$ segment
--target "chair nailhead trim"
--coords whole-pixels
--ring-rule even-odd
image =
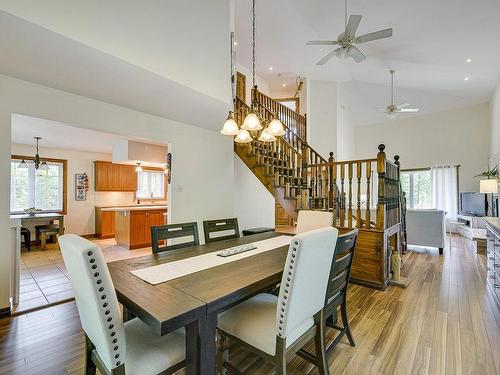
[[[292,251],[291,258],[288,265],[289,267],[287,282],[284,289],[282,297],[283,298],[281,311],[278,329],[278,333],[280,337],[283,337],[283,322],[286,309],[287,297],[289,290],[291,279],[293,272],[295,259],[296,255],[295,253],[297,250],[296,246],[300,243],[298,241],[294,241],[294,247],[292,247]]]
[[[93,270],[97,270],[98,266],[95,264],[96,260],[95,258],[90,258],[88,262],[92,265],[89,267]],[[119,341],[115,337],[117,332],[113,331],[109,333],[112,338],[112,344],[115,344]],[[106,299],[106,295],[102,294],[100,299],[104,301],[102,305],[103,309],[107,308],[109,304],[105,301]],[[107,315],[111,314],[111,309],[104,310],[104,315],[108,316]],[[103,279],[97,279],[95,284],[99,285],[103,283]],[[92,249],[87,251],[87,256],[92,257],[93,253]],[[113,319],[111,315],[107,317],[107,323],[112,322]],[[97,290],[101,293],[104,292],[104,287],[100,286]],[[99,277],[100,273],[96,271],[93,274],[94,278]],[[117,351],[119,349],[119,345],[115,345],[113,348],[114,351]],[[114,324],[109,324],[108,329],[111,330],[114,328]],[[121,354],[117,353],[114,358],[118,359]],[[122,363],[119,361],[117,361],[115,366],[118,366]]]

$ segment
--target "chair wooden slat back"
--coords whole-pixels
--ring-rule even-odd
[[[189,223],[173,224],[158,226],[151,226],[152,251],[155,253],[183,248],[191,246],[195,246],[199,245],[199,236],[197,222],[193,222]],[[184,237],[189,237],[190,235],[194,238],[190,241],[169,245],[167,240]],[[159,241],[165,241],[165,245],[160,246]]]
[[[203,222],[205,242],[206,243],[228,239],[236,238],[240,237],[238,222],[238,218],[231,218],[227,219],[209,220]],[[224,235],[220,236],[210,237],[210,234],[219,232],[223,231],[233,231],[233,234]]]
[[[335,253],[330,272],[330,276],[325,303],[325,309],[328,313],[334,310],[345,299],[346,295],[349,278],[358,234],[358,229],[354,230],[339,236],[336,243]]]

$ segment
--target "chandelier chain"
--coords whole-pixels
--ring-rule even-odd
[[[252,13],[253,11],[252,26],[252,76],[253,86],[257,85],[256,84],[255,77],[255,59],[256,61],[255,54],[255,49],[256,29],[255,25],[256,21],[255,4],[255,0],[253,0]]]

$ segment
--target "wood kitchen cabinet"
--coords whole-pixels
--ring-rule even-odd
[[[142,209],[140,210],[121,210],[116,212],[115,237],[118,245],[130,249],[142,248],[151,246],[151,227],[154,226],[165,225],[166,209],[154,209],[148,210]]]
[[[95,232],[97,237],[101,239],[107,238],[111,238],[115,236],[115,211],[106,211],[96,207],[95,218]]]
[[[95,191],[137,191],[137,177],[134,166],[121,164],[112,163],[107,161],[94,161]]]

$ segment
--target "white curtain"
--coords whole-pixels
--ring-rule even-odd
[[[458,197],[457,186],[457,172],[456,167],[453,166],[431,167],[431,206],[437,209],[446,211],[447,215],[446,216],[448,220],[456,220],[457,216],[457,201]]]

